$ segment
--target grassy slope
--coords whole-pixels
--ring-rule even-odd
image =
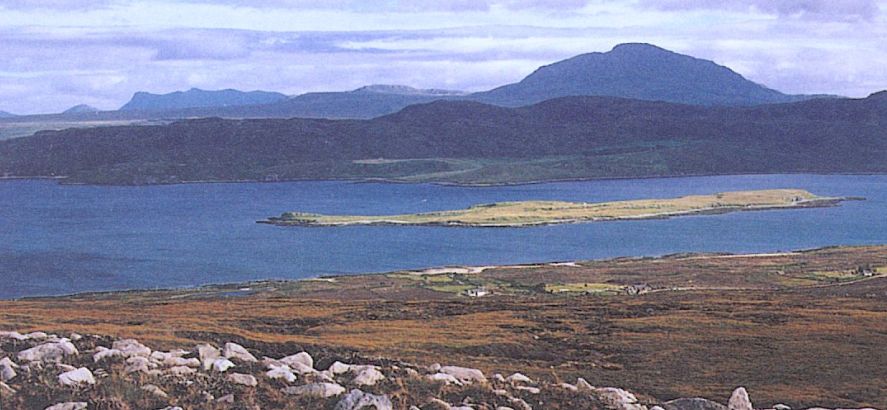
[[[554,201],[532,201],[506,202],[472,206],[468,209],[414,214],[379,216],[345,215],[324,215],[295,212],[284,213],[280,218],[270,218],[267,222],[279,225],[334,226],[384,224],[507,227],[623,219],[639,219],[658,218],[706,212],[727,212],[747,210],[776,209],[831,205],[839,199],[820,197],[803,190],[793,189],[764,190],[728,192],[709,195],[696,195],[670,199],[656,199],[590,203]]]
[[[882,349],[887,340],[887,277],[887,247],[856,247],[759,256],[679,255],[662,258],[628,258],[603,261],[480,269],[460,268],[334,278],[297,282],[270,282],[175,291],[113,293],[62,298],[0,302],[0,328],[133,336],[157,346],[179,347],[200,340],[235,341],[267,351],[286,346],[289,351],[302,346],[313,352],[329,351],[395,358],[422,364],[441,362],[476,366],[489,371],[519,371],[550,380],[586,377],[592,384],[621,386],[662,398],[698,396],[721,399],[739,384],[750,388],[760,408],[782,400],[796,408],[810,405],[887,407],[887,358]],[[635,297],[619,292],[546,292],[557,288],[576,289],[585,283],[594,289],[614,289],[640,283],[649,284],[653,291]],[[494,290],[495,296],[480,298],[461,297],[455,290],[480,284]],[[246,285],[253,294],[226,298]],[[878,272],[873,278],[853,273],[860,268]]]

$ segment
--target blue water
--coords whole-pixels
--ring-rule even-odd
[[[97,290],[191,286],[200,284],[412,269],[455,264],[477,265],[569,260],[696,251],[761,252],[817,247],[829,245],[887,243],[887,176],[766,175],[594,181],[483,188],[338,182],[251,183],[129,187],[65,186],[46,181],[7,181],[0,183],[0,298],[61,294]],[[820,195],[866,196],[866,201],[845,203],[835,208],[750,212],[656,220],[609,222],[512,229],[421,227],[284,228],[258,224],[254,221],[290,210],[326,213],[383,214],[463,208],[473,204],[510,200],[548,199],[590,201],[664,197],[763,188],[803,188]]]

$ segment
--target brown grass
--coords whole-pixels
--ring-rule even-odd
[[[342,278],[333,284],[254,284],[256,295],[226,299],[215,295],[222,287],[196,291],[148,292],[0,302],[0,329],[90,333],[121,337],[135,337],[158,348],[180,347],[202,341],[237,341],[269,351],[292,351],[294,345],[314,353],[390,358],[421,364],[439,363],[475,366],[490,372],[520,371],[547,380],[586,378],[593,384],[619,386],[664,399],[698,396],[724,401],[735,386],[746,386],[760,408],[780,401],[798,408],[816,405],[830,407],[887,406],[887,303],[887,278],[862,279],[851,283],[816,282],[814,286],[790,287],[782,280],[818,271],[841,271],[869,265],[887,266],[887,247],[858,247],[758,257],[693,256],[585,262],[579,267],[544,266],[518,269],[492,269],[476,275],[475,280],[509,281],[513,293],[476,299],[426,290],[422,281],[392,278],[384,275]],[[538,283],[653,283],[660,289],[683,287],[692,281],[693,290],[654,292],[638,296],[580,296],[554,295],[532,290]]]

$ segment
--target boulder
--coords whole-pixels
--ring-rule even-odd
[[[749,398],[747,391],[744,387],[737,387],[733,392],[729,400],[728,405],[728,410],[754,410]]]
[[[335,375],[343,374],[349,372],[351,369],[351,365],[345,364],[339,361],[336,361],[330,366],[328,370]]]
[[[19,341],[23,341],[26,340],[25,336],[24,336],[18,332],[12,331],[0,331],[0,340],[5,339],[10,339]]]
[[[682,398],[674,400],[662,404],[661,406],[666,410],[727,410],[727,407],[722,404],[703,398]]]
[[[293,374],[289,367],[284,365],[285,366],[275,367],[270,370],[266,372],[266,376],[271,379],[282,379],[289,383],[295,382],[297,378],[295,374]]]
[[[5,382],[9,381],[17,376],[15,369],[12,365],[6,362],[0,362],[0,382]],[[5,361],[9,359],[4,358]]]
[[[38,331],[36,332],[31,332],[24,335],[23,336],[25,340],[44,340],[50,337],[47,333]]]
[[[513,387],[517,390],[521,391],[525,391],[531,394],[540,394],[541,390],[539,388],[531,386],[524,386],[521,385]]]
[[[534,384],[533,380],[526,376],[520,373],[515,373],[510,376],[506,378],[505,377],[505,381],[513,385],[518,384]]]
[[[231,368],[235,367],[235,364],[229,360],[225,358],[216,358],[212,363],[212,369],[217,372],[224,372]]]
[[[453,376],[449,374],[441,373],[436,373],[428,376],[429,380],[438,382],[442,382],[449,386],[451,384],[460,386],[464,384],[460,380]]]
[[[13,395],[17,393],[17,391],[9,386],[5,383],[4,382],[0,382],[0,393],[4,394]]]
[[[80,354],[75,346],[67,339],[62,339],[58,341],[45,343],[23,351],[19,352],[17,356],[20,361],[31,362],[57,362],[66,356]]]
[[[128,374],[131,373],[138,373],[136,372],[148,373],[152,369],[156,368],[157,366],[155,363],[151,362],[148,358],[140,356],[135,356],[127,359],[125,369],[124,367],[124,372]]]
[[[357,389],[353,389],[336,404],[334,410],[368,410],[372,409],[379,410],[393,410],[393,406],[389,397],[385,395],[375,395],[367,393]]]
[[[510,401],[515,410],[533,410],[531,406],[525,401],[522,399],[518,398],[514,398]]]
[[[59,403],[46,408],[45,410],[84,410],[88,408],[88,404],[85,402],[65,402],[63,403]]]
[[[781,404],[777,404],[773,405],[773,409],[776,410],[792,410],[792,408],[790,406],[780,403]]]
[[[294,386],[285,388],[282,390],[284,394],[290,395],[317,398],[327,398],[337,396],[345,392],[345,388],[338,384],[332,383],[313,383],[302,386]]]
[[[119,350],[115,349],[111,349],[104,347],[100,346],[96,348],[96,353],[92,356],[95,363],[100,362],[100,361],[117,357],[124,357],[124,353]]]
[[[559,387],[566,390],[574,392],[576,392],[579,390],[577,386],[567,383],[561,383],[557,386]]]
[[[250,387],[255,387],[258,383],[257,379],[251,375],[239,373],[233,373],[228,376],[228,380],[233,383],[242,385]]]
[[[204,370],[210,370],[212,367],[215,360],[219,358],[221,354],[220,350],[211,345],[205,344],[201,344],[196,346],[196,350],[200,361],[201,361]]]
[[[168,398],[168,394],[160,388],[157,386],[152,384],[148,384],[148,385],[143,386],[142,385],[141,390],[145,391],[157,397],[162,398]]]
[[[229,342],[225,344],[222,351],[222,355],[226,358],[231,359],[236,359],[245,362],[258,362],[255,356],[252,355],[247,349],[242,346],[238,344]]]
[[[595,391],[595,388],[588,383],[584,378],[579,377],[575,386],[576,387],[578,391],[583,392],[590,393]]]
[[[182,357],[188,354],[189,352],[185,350],[180,349],[176,349],[168,352],[157,351],[151,352],[151,358],[162,362],[163,361],[170,357]]]
[[[3,357],[5,358],[0,359],[0,366],[9,366],[13,368],[14,369],[18,369],[21,367],[13,361],[7,357]]]
[[[82,367],[75,370],[65,372],[58,376],[59,383],[64,386],[78,386],[86,384],[93,385],[96,383],[95,379],[91,371],[84,367]]]
[[[278,360],[279,362],[287,365],[293,368],[299,367],[297,363],[302,365],[305,367],[313,369],[314,367],[314,361],[312,357],[309,353],[305,352],[301,352],[296,354],[284,357]]]
[[[112,345],[112,349],[120,351],[127,358],[135,356],[149,357],[152,353],[151,349],[134,339],[122,339],[124,340],[115,341]]]
[[[196,373],[196,369],[184,366],[174,366],[176,367],[169,368],[166,372],[174,376],[180,377]]]
[[[235,401],[235,396],[232,394],[228,394],[226,395],[221,397],[216,400],[216,402],[221,403],[233,404]]]
[[[173,356],[169,356],[162,361],[163,365],[172,367],[177,366],[181,366],[192,367],[197,368],[201,366],[200,360],[196,358],[187,358]]]
[[[361,386],[371,386],[376,384],[376,383],[385,379],[385,376],[374,366],[367,366],[358,371],[355,377],[352,382],[356,385]]]
[[[454,366],[444,366],[440,368],[440,373],[448,374],[454,377],[464,384],[470,384],[475,382],[482,383],[486,383],[487,379],[480,370],[469,368]]]
[[[613,387],[605,387],[603,388],[596,388],[595,391],[596,395],[604,402],[610,405],[617,410],[646,410],[646,406],[639,404],[635,395],[622,389]]]

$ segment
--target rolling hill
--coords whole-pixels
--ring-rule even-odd
[[[229,120],[214,118],[180,121],[168,125],[108,127],[41,132],[31,137],[0,142],[0,173],[13,176],[67,176],[70,182],[114,184],[172,183],[203,180],[385,179],[402,181],[489,184],[591,178],[639,177],[717,174],[813,172],[818,173],[887,172],[887,94],[879,93],[865,99],[819,99],[794,103],[748,107],[710,107],[604,97],[564,97],[525,107],[508,108],[467,101],[439,101],[407,107],[397,113],[369,120],[277,119]]]

